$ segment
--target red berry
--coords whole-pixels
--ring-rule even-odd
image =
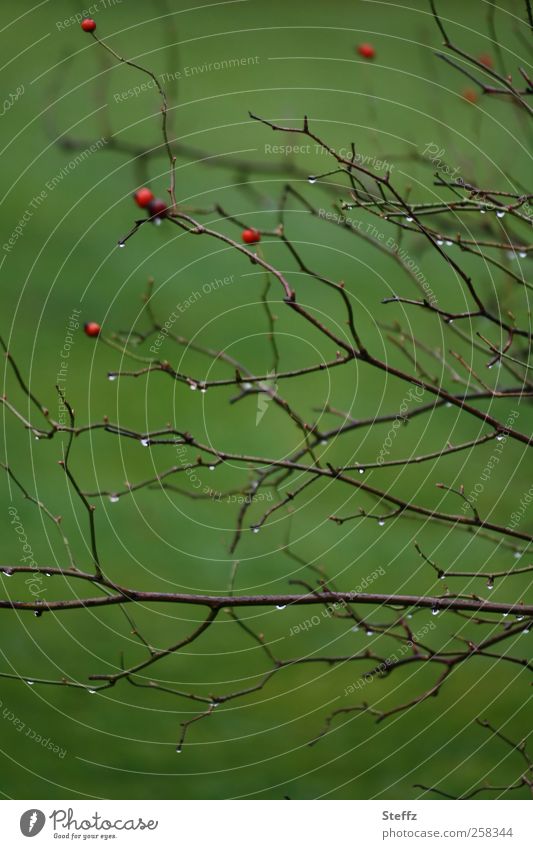
[[[474,89],[468,88],[462,92],[463,98],[470,103],[474,104],[478,102],[478,97],[477,93]]]
[[[493,60],[491,55],[487,53],[483,53],[478,57],[478,61],[488,69],[492,69],[494,64]]]
[[[150,203],[154,200],[154,196],[152,192],[149,188],[143,187],[136,191],[134,195],[134,199],[138,206],[142,208],[148,207]]]
[[[375,56],[375,48],[371,44],[367,43],[363,43],[357,46],[357,51],[360,56],[366,59],[373,59]]]
[[[92,337],[98,337],[101,331],[101,327],[98,323],[94,322],[87,322],[84,326],[84,331],[87,336]]]
[[[148,210],[151,217],[161,218],[165,217],[168,207],[166,203],[161,199],[155,198],[149,202],[148,206]]]
[[[244,243],[251,244],[256,243],[260,241],[261,237],[260,233],[256,229],[251,228],[245,229],[242,233],[242,239]]]
[[[93,32],[96,28],[96,22],[92,19],[86,18],[81,21],[81,28],[86,32]]]

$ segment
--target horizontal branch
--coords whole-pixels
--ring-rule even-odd
[[[221,596],[198,594],[153,592],[129,589],[116,586],[117,594],[99,597],[49,601],[20,601],[0,598],[0,608],[6,609],[27,610],[39,613],[62,610],[115,605],[131,602],[188,604],[208,607],[212,609],[261,606],[283,608],[289,605],[357,604],[428,608],[435,612],[450,610],[462,610],[476,612],[514,614],[533,618],[533,606],[515,602],[491,602],[475,597],[469,598],[446,596],[427,596],[325,591],[320,593],[237,596]],[[70,570],[64,572],[51,568],[41,569],[49,575],[60,574],[96,581],[95,576]],[[2,567],[3,571],[12,574],[18,571],[28,571],[21,567]]]

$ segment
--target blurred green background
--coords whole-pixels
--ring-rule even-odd
[[[316,133],[340,149],[354,141],[360,154],[391,163],[395,186],[422,199],[434,198],[433,169],[423,151],[438,144],[448,165],[478,184],[506,188],[525,183],[530,172],[530,132],[513,106],[493,99],[470,104],[461,95],[469,83],[433,55],[442,42],[425,2],[402,6],[387,2],[243,2],[180,4],[125,1],[91,6],[99,34],[117,51],[166,76],[173,139],[202,153],[177,158],[177,200],[199,211],[217,204],[252,227],[275,228],[280,193],[294,167],[303,175],[328,172],[332,160],[313,149],[292,156],[272,152],[268,145],[306,143],[303,138],[275,133],[248,118],[248,111],[296,126],[307,113]],[[27,221],[11,250],[2,250],[2,333],[31,388],[57,419],[56,382],[70,315],[102,323],[106,332],[147,329],[142,300],[149,276],[154,278],[153,310],[161,321],[203,286],[211,291],[184,308],[173,331],[215,349],[223,349],[260,375],[273,365],[262,301],[265,275],[219,241],[188,237],[168,223],[145,227],[119,251],[117,242],[137,217],[131,193],[145,183],[165,197],[168,165],[161,147],[159,100],[153,88],[130,96],[148,77],[112,61],[70,18],[83,10],[74,2],[32,4],[7,0],[3,5],[3,96],[25,89],[2,116],[2,244],[26,214]],[[366,700],[385,709],[431,686],[436,670],[412,667],[347,698],[343,690],[365,670],[362,664],[307,664],[279,672],[260,693],[224,705],[193,727],[181,755],[175,752],[180,723],[195,716],[195,703],[122,683],[101,693],[0,679],[1,793],[12,798],[373,798],[411,798],[417,781],[458,794],[485,777],[497,785],[512,783],[521,772],[516,757],[472,723],[480,713],[517,740],[529,730],[531,697],[525,670],[485,659],[458,668],[439,696],[377,726],[368,714],[341,715],[328,736],[309,748],[330,710]],[[238,592],[289,592],[291,580],[313,580],[309,570],[282,552],[289,531],[287,515],[279,512],[256,536],[248,530],[266,506],[254,504],[236,555],[229,554],[239,504],[192,500],[176,492],[143,489],[131,497],[94,499],[99,548],[105,572],[118,582],[144,589],[226,592],[235,557],[239,557]],[[327,517],[375,507],[368,498],[338,486],[314,484],[295,505],[290,528],[293,553],[323,568],[341,589],[351,589],[380,566],[385,572],[371,587],[378,592],[441,592],[442,584],[414,551],[414,539],[444,568],[505,571],[517,562],[512,550],[453,528],[410,521],[333,523]],[[160,374],[109,382],[108,370],[137,368],[117,351],[86,338],[81,328],[74,332],[65,390],[79,423],[109,418],[141,432],[170,422],[223,449],[275,457],[296,449],[301,435],[282,410],[270,404],[256,428],[256,395],[230,405],[235,388],[194,392]],[[285,229],[312,269],[344,282],[357,307],[357,324],[375,353],[404,368],[411,367],[380,325],[399,321],[428,345],[470,353],[469,347],[431,315],[379,302],[390,294],[419,297],[400,266],[363,239],[307,215],[303,206],[291,200]],[[119,609],[35,616],[1,611],[1,671],[15,676],[83,681],[146,656]],[[154,678],[176,688],[217,694],[254,685],[268,666],[260,647],[226,616],[197,642],[153,668]],[[3,457],[28,490],[58,515],[80,568],[90,567],[87,518],[61,470],[62,438],[36,441],[12,415],[5,413]],[[279,388],[303,417],[327,430],[340,420],[317,412],[327,403],[361,417],[397,411],[407,387],[360,365],[281,383]],[[75,439],[71,465],[83,490],[117,490],[176,464],[175,451],[95,431]],[[370,648],[386,658],[397,647],[389,638],[351,631],[342,620],[328,619],[306,633],[289,634],[308,612],[257,608],[243,616],[285,658],[314,653],[343,654]],[[365,479],[428,506],[459,511],[458,499],[435,488],[435,482],[472,489],[494,448],[490,445],[417,467],[370,472]],[[476,55],[489,53],[510,72],[526,62],[522,2],[499,3],[495,18],[503,57],[491,42],[485,4],[441,2],[462,47]],[[15,506],[38,564],[65,565],[65,553],[53,525],[5,479],[2,488],[4,523],[2,563],[17,565],[22,553],[7,510]],[[481,424],[453,408],[416,419],[397,433],[391,456],[401,457],[476,437]],[[281,290],[273,280],[270,291],[283,370],[335,357],[334,347],[281,303]],[[531,481],[522,446],[508,441],[498,471],[485,485],[477,509],[504,525]],[[344,332],[344,314],[330,291],[302,273],[278,239],[263,237],[262,255],[288,275],[300,298]],[[140,605],[129,611],[152,646],[165,647],[185,636],[202,614],[196,609]],[[468,309],[464,288],[445,264],[408,233],[403,243],[447,309]],[[528,321],[527,291],[488,264],[461,257],[488,300]],[[375,459],[389,428],[362,429],[319,450],[332,463]],[[160,351],[176,369],[200,377],[232,377],[231,368],[166,342]],[[451,649],[453,633],[477,639],[482,628],[449,613],[436,620],[430,644]],[[327,210],[345,192],[338,176],[310,186],[303,176],[290,179],[309,201]],[[246,483],[247,467],[231,464],[213,472],[200,470],[201,485],[223,491]],[[490,596],[502,600],[527,599],[528,575],[498,581]],[[67,598],[81,590],[72,581],[45,578],[41,598]],[[30,597],[23,577],[1,577],[3,595]],[[31,409],[7,367],[7,396],[25,414]],[[213,211],[199,217],[237,239],[241,229]],[[449,583],[453,592],[486,593],[483,580]],[[365,63],[354,50],[362,40],[375,44],[376,59]],[[73,167],[70,162],[99,138],[112,139]],[[530,431],[530,407],[521,403],[519,429]],[[495,409],[503,422],[517,403],[498,401]],[[35,741],[28,728],[61,749],[63,757]],[[524,634],[512,653],[526,656],[532,639]],[[432,617],[421,611],[413,621],[422,628]],[[211,282],[234,275],[231,284],[216,289]],[[430,358],[423,364],[433,375],[440,367]],[[486,357],[475,353],[476,368],[485,369]],[[183,474],[174,484],[194,491]],[[152,147],[156,155],[137,157],[136,151]],[[257,171],[233,163],[239,160],[256,163]],[[377,220],[357,211],[365,226]],[[387,238],[397,231],[378,223]]]

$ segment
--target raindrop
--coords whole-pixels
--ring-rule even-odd
[[[219,706],[220,703],[216,701],[212,701],[211,703],[210,701],[210,707],[213,709]]]
[[[207,392],[207,389],[204,385],[203,387],[201,387],[200,391],[203,395],[204,394]]]
[[[385,520],[383,519],[378,520],[378,526],[384,526],[385,524]]]
[[[442,246],[444,243],[445,242],[441,239],[437,239],[436,242],[436,243],[438,246]]]
[[[46,577],[51,577],[52,575],[52,573],[50,572],[46,572],[44,573]]]
[[[34,616],[37,617],[41,617],[42,615],[42,611],[40,610],[35,610],[34,612]]]
[[[528,627],[524,629],[523,629],[522,633],[527,634],[531,633],[530,632],[530,628]]]
[[[514,554],[514,558],[518,559],[519,558],[521,557],[521,552],[519,551],[515,551]]]
[[[110,373],[108,375],[108,380],[111,381],[115,381],[117,378],[116,374]]]
[[[364,468],[360,468],[359,470],[359,474],[361,474],[361,475],[365,473],[365,469]]]
[[[442,573],[438,575],[440,580],[445,580],[445,575],[446,574]]]
[[[254,534],[257,534],[259,531],[260,530],[259,527],[253,525],[251,529]]]
[[[503,615],[504,618],[508,616],[508,612],[504,612]]]
[[[277,605],[276,608],[278,610],[284,610],[286,607],[286,605]]]
[[[125,243],[123,242],[119,242],[118,245],[119,248],[123,248],[125,247]]]
[[[321,445],[324,446],[328,444],[328,440],[326,439],[322,439],[320,442]]]
[[[366,631],[366,635],[368,636],[372,636],[373,635],[373,631],[371,629],[367,629]]]
[[[215,466],[213,465],[209,465],[208,467],[209,471],[213,471],[215,470]]]
[[[197,390],[198,387],[196,383],[190,383],[189,388],[190,386],[191,391],[193,391]]]
[[[486,214],[486,210],[485,209],[481,209],[479,210],[480,214]]]
[[[175,750],[178,754],[182,752],[182,746],[180,745],[178,745]]]
[[[316,176],[311,175],[311,176],[308,177],[308,181],[311,185],[312,184],[316,183],[317,179]]]
[[[521,622],[519,621],[523,621],[524,617],[525,616],[521,615],[522,614],[516,616],[516,621]]]
[[[91,694],[95,694],[96,692],[96,690],[94,689],[88,689],[88,693]]]
[[[243,389],[248,391],[252,389],[253,388],[253,384],[249,382],[246,382],[242,384],[242,387]]]
[[[445,245],[449,247],[449,246],[453,246],[453,242],[449,240],[446,240]]]
[[[519,251],[519,257],[523,259],[527,257],[527,252],[525,251]]]
[[[119,500],[119,496],[116,494],[111,494],[109,497],[109,501],[112,503],[117,503]]]
[[[35,435],[34,439],[38,441],[40,440],[40,436],[36,435]]]
[[[150,444],[150,440],[147,438],[142,438],[140,441],[142,446],[144,447],[148,447]]]
[[[505,216],[505,212],[502,210],[500,210],[496,212],[496,216],[501,219]]]
[[[26,682],[29,686],[33,686],[35,682],[32,680],[27,680]]]
[[[353,625],[351,629],[352,632],[358,632],[359,630],[359,626],[357,625]]]
[[[153,222],[156,226],[160,226],[161,224],[161,219],[159,218],[155,218],[154,217]]]
[[[2,571],[5,577],[10,577],[13,575],[13,571],[8,569],[7,569],[2,570]]]
[[[500,434],[496,436],[496,440],[500,442],[505,440],[505,436]]]
[[[450,408],[452,407],[452,403],[450,402],[446,402],[445,405],[446,408]]]
[[[407,616],[408,619],[412,619],[412,614],[410,613],[408,613]]]
[[[409,216],[407,216],[405,220],[409,223],[413,222],[413,217]]]
[[[494,587],[494,579],[491,577],[490,576],[487,582],[487,589],[492,590]]]
[[[439,610],[437,607],[433,607],[431,613],[432,611],[432,615],[438,615],[439,611]]]

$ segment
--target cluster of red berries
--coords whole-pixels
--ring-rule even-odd
[[[152,191],[148,187],[144,187],[137,190],[134,195],[134,199],[138,206],[148,211],[151,217],[154,217],[158,219],[165,217],[168,208],[166,203],[162,200],[155,197]]]
[[[82,19],[81,26],[82,30],[86,32],[94,32],[96,28],[96,24],[94,20],[89,18]]]
[[[243,243],[250,244],[258,243],[261,239],[261,235],[259,231],[252,228],[248,228],[243,231],[241,235]]]
[[[376,53],[375,49],[372,44],[366,43],[362,43],[357,46],[357,51],[360,56],[365,59],[370,60],[375,58]]]

